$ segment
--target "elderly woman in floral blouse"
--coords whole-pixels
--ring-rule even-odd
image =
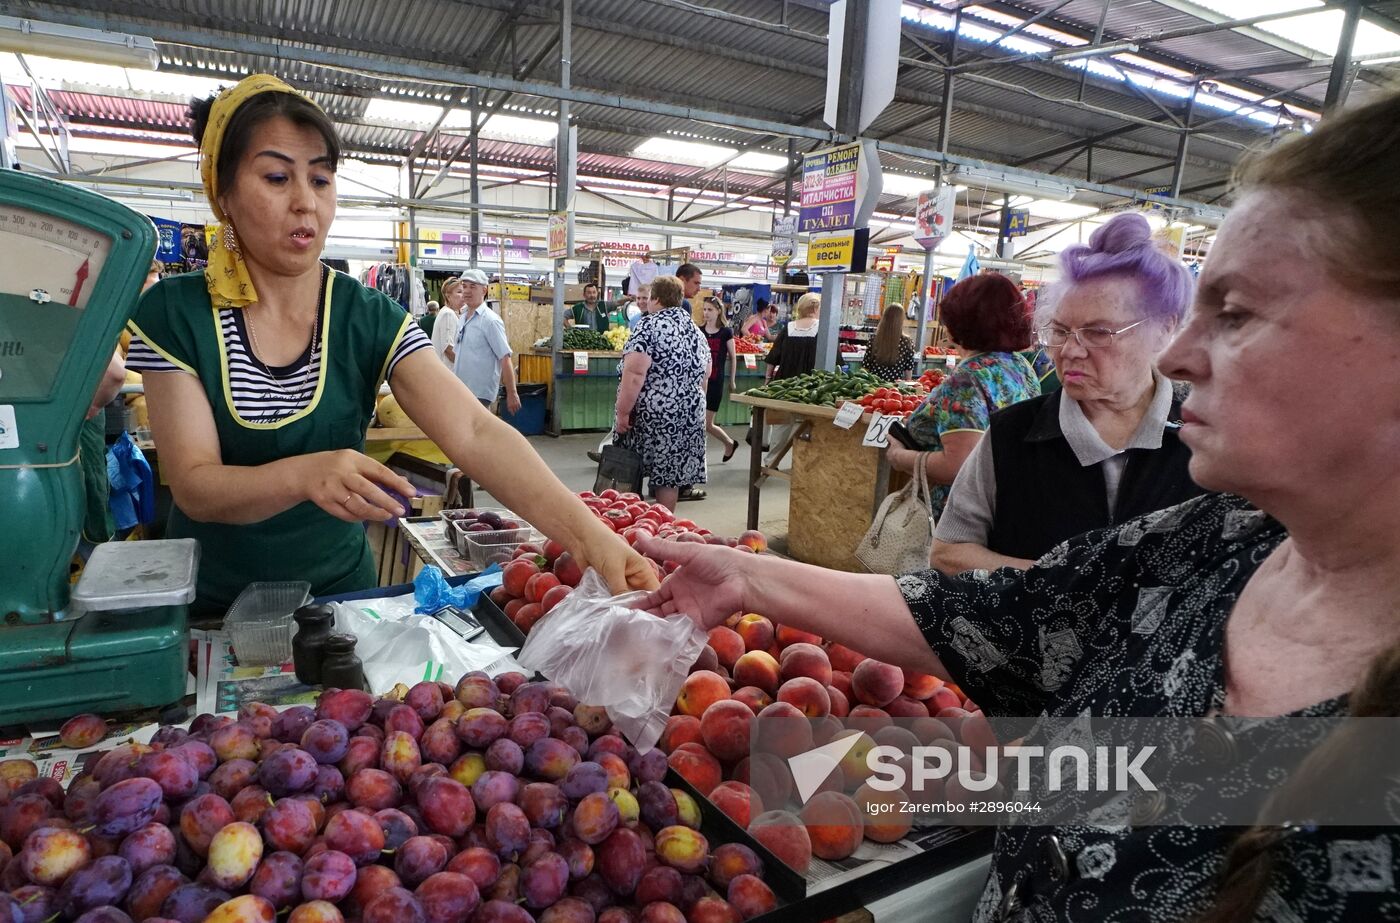
[[[955,368],[925,399],[908,420],[907,429],[921,447],[916,450],[892,443],[886,452],[890,468],[912,474],[915,464],[925,464],[931,491],[931,510],[936,519],[941,513],[951,487],[962,466],[988,428],[991,414],[1003,407],[1040,395],[1038,374],[1018,351],[1026,348],[1032,339],[1032,322],[1019,289],[1006,275],[988,273],[961,281],[950,290],[941,306],[941,315],[961,357]]]
[[[705,545],[648,541],[639,548],[681,566],[644,604],[655,613],[685,612],[708,628],[737,611],[755,611],[901,666],[953,679],[992,716],[1396,716],[1400,709],[1400,414],[1400,256],[1387,223],[1400,206],[1400,94],[1325,120],[1247,164],[1238,194],[1201,274],[1194,310],[1158,364],[1163,374],[1194,386],[1181,415],[1194,479],[1216,493],[1064,542],[1027,571],[1010,568],[953,578],[931,570],[898,578],[846,574]],[[1181,807],[1169,804],[1156,825],[1006,827],[1000,831],[977,920],[1324,921],[1394,919],[1400,911],[1400,807],[1377,798],[1374,828],[1341,828],[1307,823],[1243,828],[1180,825]],[[1273,816],[1309,819],[1322,788],[1305,785],[1320,774],[1341,791],[1387,769],[1352,758],[1356,739],[1337,732],[1326,738],[1293,772],[1252,786],[1269,797]],[[1327,387],[1300,386],[1293,359],[1302,353],[1331,356]]]

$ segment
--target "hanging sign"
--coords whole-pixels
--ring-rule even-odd
[[[745,366],[748,370],[753,370],[757,368],[757,355],[750,353],[744,354]]]
[[[772,228],[773,239],[772,244],[772,260],[780,269],[786,266],[793,258],[796,241],[797,229],[797,216],[774,216]]]
[[[879,256],[874,259],[873,263],[873,267],[876,271],[893,272],[895,260],[894,256]]]
[[[575,351],[573,355],[574,366],[573,369],[574,374],[586,374],[589,370],[589,353],[585,351]]]
[[[883,188],[878,149],[872,141],[847,144],[804,155],[798,231],[805,233],[824,233],[850,229],[866,225]]]
[[[861,228],[852,231],[818,236],[814,235],[808,243],[807,264],[809,272],[836,272],[857,273],[865,271],[868,251],[869,228]]]
[[[548,225],[548,258],[553,259],[565,259],[571,254],[572,222],[572,214],[565,212],[559,212],[550,214]]]
[[[919,195],[916,213],[917,230],[916,239],[925,250],[934,250],[948,236],[952,229],[956,199],[956,187],[948,184],[933,190],[925,191]]]
[[[1002,231],[1004,237],[1016,237],[1025,236],[1029,230],[1030,210],[1009,209],[1005,212]]]

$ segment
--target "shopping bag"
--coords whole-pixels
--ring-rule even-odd
[[[913,478],[909,484],[886,497],[880,506],[869,529],[855,551],[856,558],[872,573],[896,575],[928,568],[935,524],[926,473],[926,453],[920,453],[916,458]]]
[[[600,453],[601,457],[594,486],[594,492],[599,493],[605,489],[612,488],[621,493],[641,494],[643,475],[641,454],[621,445],[615,441],[602,447]]]
[[[590,567],[577,588],[534,625],[517,657],[521,664],[570,690],[579,701],[604,707],[615,726],[643,753],[653,748],[658,741],[683,682],[706,644],[707,636],[690,617],[681,613],[663,618],[636,609],[646,594],[638,592],[613,597],[601,577]]]

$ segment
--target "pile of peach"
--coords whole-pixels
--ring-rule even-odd
[[[865,756],[876,743],[898,747],[906,754],[911,747],[936,743],[981,745],[993,743],[982,712],[952,683],[873,660],[843,646],[770,621],[759,614],[738,614],[710,632],[708,644],[682,687],[659,744],[675,769],[753,836],[800,873],[806,870],[812,856],[835,861],[852,855],[864,837],[876,842],[894,842],[909,832],[908,816],[881,806],[901,799],[865,784],[871,774]],[[791,800],[791,775],[783,759],[829,742],[844,734],[862,735],[812,799],[800,807]],[[749,751],[751,730],[756,719],[765,718],[764,790],[775,784],[788,795],[783,804],[765,805],[749,783],[754,770]],[[953,779],[945,791],[922,790],[920,800],[967,797]],[[894,727],[893,718],[914,719]]]

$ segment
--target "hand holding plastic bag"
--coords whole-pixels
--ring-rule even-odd
[[[642,753],[652,749],[658,741],[683,681],[706,643],[706,634],[685,614],[660,618],[634,608],[647,596],[641,592],[612,597],[601,577],[590,568],[576,590],[535,624],[517,658],[523,666],[567,687],[580,702],[605,707],[613,723]]]

